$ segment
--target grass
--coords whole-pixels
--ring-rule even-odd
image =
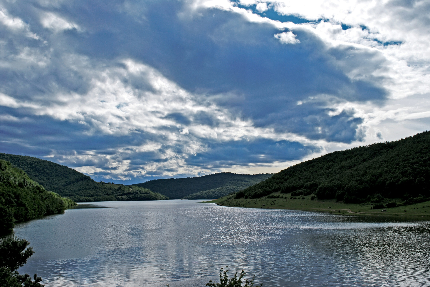
[[[312,196],[291,196],[291,194],[285,194],[276,193],[257,199],[235,199],[231,196],[215,200],[209,202],[224,206],[231,206],[249,208],[283,209],[309,211],[345,215],[381,217],[403,221],[420,220],[425,221],[430,220],[430,201],[404,206],[380,209],[373,209],[373,204],[347,204],[333,200],[322,200],[312,199]]]

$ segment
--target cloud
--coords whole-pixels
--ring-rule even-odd
[[[4,94],[0,94],[0,105],[2,106],[16,108],[20,107],[20,106],[15,99]]]
[[[261,13],[268,10],[268,7],[266,3],[258,3],[256,6],[257,11],[259,11]]]
[[[2,10],[0,10],[0,22],[4,25],[12,29],[20,30],[25,28],[26,26],[24,22],[21,19],[12,17],[6,12]]]
[[[242,141],[233,141],[218,143],[214,142],[208,143],[208,151],[191,156],[186,160],[187,164],[195,166],[200,166],[208,168],[221,168],[229,167],[233,165],[263,164],[293,160],[309,155],[310,153],[318,151],[318,149],[312,146],[305,146],[297,142],[283,141],[285,140],[278,141],[267,139],[252,139],[254,140]]]
[[[64,19],[53,13],[47,13],[43,14],[40,21],[43,27],[50,29],[56,32],[60,32],[60,31],[76,29],[76,30],[80,30],[79,26],[76,24],[68,21]]]
[[[280,40],[281,43],[286,44],[297,44],[301,42],[297,39],[296,40],[296,35],[294,35],[290,30],[289,32],[285,32],[277,34],[274,35],[275,38]]]
[[[0,120],[2,151],[44,157],[75,168],[99,179],[142,181],[149,178],[194,175],[226,170],[273,170],[324,152],[393,137],[392,123],[410,123],[400,130],[402,135],[425,126],[428,116],[425,96],[429,89],[428,17],[429,5],[424,1],[407,2],[393,1],[372,4],[352,1],[297,2],[285,1],[107,1],[34,1],[24,3],[3,1],[0,10]]]

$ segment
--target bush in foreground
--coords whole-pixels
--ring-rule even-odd
[[[235,274],[233,278],[228,278],[228,269],[224,270],[225,269],[221,268],[219,276],[220,276],[220,283],[215,283],[210,280],[206,285],[206,286],[211,287],[253,287],[254,285],[254,279],[248,280],[247,278],[243,283],[243,278],[246,274],[246,272],[242,270],[238,277],[238,275],[237,271]],[[255,285],[256,287],[260,286],[261,287],[263,285],[261,284],[259,285]]]
[[[34,252],[31,247],[28,247],[29,243],[28,241],[11,236],[0,238],[0,286],[17,287],[41,287],[45,286],[39,283],[43,280],[35,274],[34,277],[34,282],[28,274],[20,275],[17,271],[18,268],[23,266],[27,262],[27,258],[31,257]]]

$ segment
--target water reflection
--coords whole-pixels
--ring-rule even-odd
[[[235,271],[243,269],[256,277],[256,281],[267,286],[430,286],[429,263],[429,223],[362,222],[356,218],[297,211],[251,209],[219,207],[211,204],[200,204],[193,201],[160,201],[156,202],[104,202],[96,204],[111,208],[67,210],[65,214],[31,222],[17,227],[15,231],[17,235],[30,241],[36,253],[20,271],[41,276],[47,286],[167,286],[203,286],[211,279],[216,279],[219,269],[228,265]]]

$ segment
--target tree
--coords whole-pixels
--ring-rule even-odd
[[[0,236],[6,235],[12,233],[14,225],[14,221],[13,214],[10,209],[0,204]]]
[[[34,282],[28,274],[20,275],[17,271],[18,268],[23,266],[32,255],[34,252],[30,246],[28,248],[29,242],[23,239],[16,238],[15,236],[8,236],[0,239],[0,286],[17,287],[41,287],[45,286],[39,283],[43,280],[35,274],[34,277]]]

